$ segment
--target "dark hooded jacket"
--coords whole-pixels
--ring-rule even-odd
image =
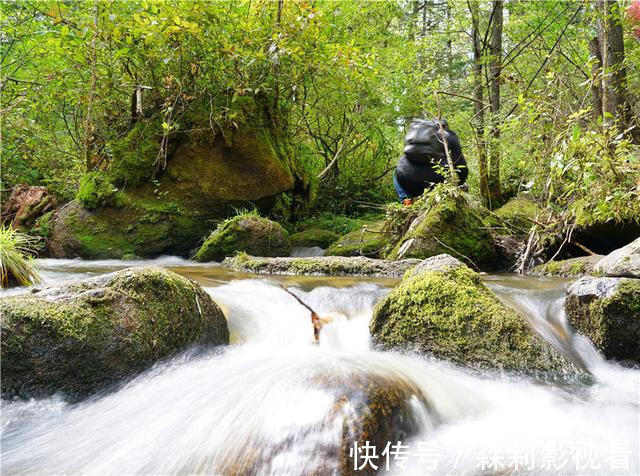
[[[435,184],[444,182],[446,178],[440,172],[447,173],[448,165],[446,157],[441,154],[437,157],[430,158],[417,161],[409,160],[404,153],[398,163],[396,170],[396,175],[398,182],[407,193],[414,197],[420,196],[426,188],[430,188]],[[446,130],[447,138],[447,143],[459,180],[460,185],[466,181],[468,174],[468,170],[466,162],[462,153],[458,137],[452,130]]]

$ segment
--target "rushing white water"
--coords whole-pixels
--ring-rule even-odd
[[[388,452],[376,447],[376,457],[363,462],[368,469],[373,465],[396,474],[602,474],[639,474],[640,372],[603,361],[584,338],[573,336],[561,311],[562,282],[490,278],[486,282],[508,302],[525,312],[533,327],[571,357],[576,357],[594,374],[595,383],[568,382],[560,385],[501,375],[475,375],[444,362],[372,349],[367,326],[375,303],[388,291],[388,285],[360,279],[357,284],[334,279],[286,281],[289,289],[329,321],[320,334],[320,345],[314,345],[309,311],[281,288],[281,280],[234,275],[215,267],[184,268],[193,263],[166,259],[160,263],[201,281],[228,318],[233,344],[224,350],[194,350],[160,364],[115,392],[73,405],[56,398],[33,401],[2,402],[2,468],[4,474],[123,474],[216,473],[287,474],[328,473],[340,471],[338,458],[344,426],[353,407],[336,407],[358,379],[409,384],[418,395],[410,404],[420,431],[405,442],[392,442]],[[74,262],[64,263],[65,273],[51,279],[66,280],[120,268],[127,262]],[[50,273],[59,273],[60,262],[48,262]]]

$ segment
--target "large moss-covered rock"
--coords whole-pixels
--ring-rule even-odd
[[[568,289],[565,307],[570,323],[574,329],[588,337],[599,351],[608,359],[629,360],[640,363],[640,279],[604,277],[589,277],[585,276],[574,283]]]
[[[226,259],[221,264],[236,271],[269,274],[298,275],[329,275],[333,276],[340,275],[391,277],[400,277],[409,269],[419,264],[420,260],[415,259],[395,260],[397,261],[376,259],[364,257],[339,257],[333,256],[311,257],[283,257],[279,258],[257,257],[241,254]]]
[[[2,396],[18,395],[22,396],[43,395],[61,392],[72,397],[80,397],[104,388],[148,367],[158,360],[195,343],[210,345],[228,344],[229,332],[224,315],[206,292],[196,284],[174,273],[161,268],[149,267],[145,268],[131,268],[72,284],[0,300],[1,326]]]
[[[206,126],[200,133],[183,133],[172,139],[166,158],[158,156],[161,138],[148,124],[146,130],[139,125],[123,140],[132,142],[126,147],[119,143],[112,146],[114,157],[109,171],[89,174],[83,179],[77,200],[63,208],[54,221],[51,250],[54,257],[118,258],[130,253],[142,257],[164,254],[189,255],[215,222],[232,215],[235,209],[253,206],[264,212],[270,210],[282,192],[294,189],[297,182],[297,165],[286,141],[256,119],[256,123],[242,125],[232,133],[214,135]]]
[[[329,256],[364,256],[377,258],[380,257],[385,248],[389,244],[390,238],[384,229],[385,225],[385,221],[379,221],[366,223],[359,229],[353,231],[343,236],[329,247],[325,254]]]
[[[569,369],[570,365],[553,347],[532,331],[516,312],[502,304],[494,294],[482,284],[478,274],[460,263],[446,261],[440,258],[433,266],[422,265],[422,272],[411,273],[386,297],[376,306],[370,326],[371,333],[375,341],[386,348],[413,349],[435,357],[448,360],[474,368],[487,368],[531,372]]]
[[[211,234],[199,249],[195,256],[196,260],[203,262],[210,261],[221,261],[226,257],[231,256],[239,252],[243,252],[258,256],[274,257],[279,256],[289,256],[291,249],[291,245],[288,234],[280,224],[254,214],[242,214],[222,222]]]
[[[536,266],[531,270],[530,274],[534,275],[545,276],[577,277],[589,274],[594,270],[594,266],[602,259],[602,255],[591,255],[589,256],[577,257],[564,260],[552,261]]]
[[[467,260],[473,263],[481,269],[494,269],[496,265],[496,255],[492,237],[486,229],[478,212],[475,205],[463,193],[457,192],[452,193],[441,189],[437,189],[432,192],[425,202],[413,205],[418,207],[417,216],[411,223],[408,229],[386,258],[392,259],[411,258],[419,258],[423,259],[443,253],[451,254],[461,259]]]
[[[318,247],[324,249],[326,249],[339,239],[340,235],[332,231],[318,228],[309,228],[297,233],[292,234],[290,237],[291,243],[293,247]]]

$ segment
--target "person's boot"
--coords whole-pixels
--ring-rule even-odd
[[[413,205],[413,199],[409,198],[406,198],[402,200],[402,205],[408,207]]]

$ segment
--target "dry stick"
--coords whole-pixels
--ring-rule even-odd
[[[444,129],[442,126],[441,117],[441,111],[439,97],[437,92],[434,92],[435,99],[437,108],[439,132],[440,132],[444,147],[447,160],[449,167],[449,177],[452,185],[455,185],[457,181],[456,176],[455,167],[449,150],[448,143]]]
[[[592,251],[592,250],[580,243],[574,240],[572,240],[571,243],[575,245],[587,253],[592,256],[595,255],[596,255],[596,253]]]
[[[281,285],[282,289],[293,297],[300,304],[311,312],[311,319],[314,331],[314,342],[319,342],[319,331],[322,326],[322,323],[317,313],[309,306],[305,303],[285,286]]]
[[[529,237],[527,242],[527,246],[521,258],[520,263],[518,267],[518,274],[524,274],[525,269],[530,255],[532,251],[534,241],[537,235],[536,233],[537,227],[535,224],[531,229],[529,233]]]

